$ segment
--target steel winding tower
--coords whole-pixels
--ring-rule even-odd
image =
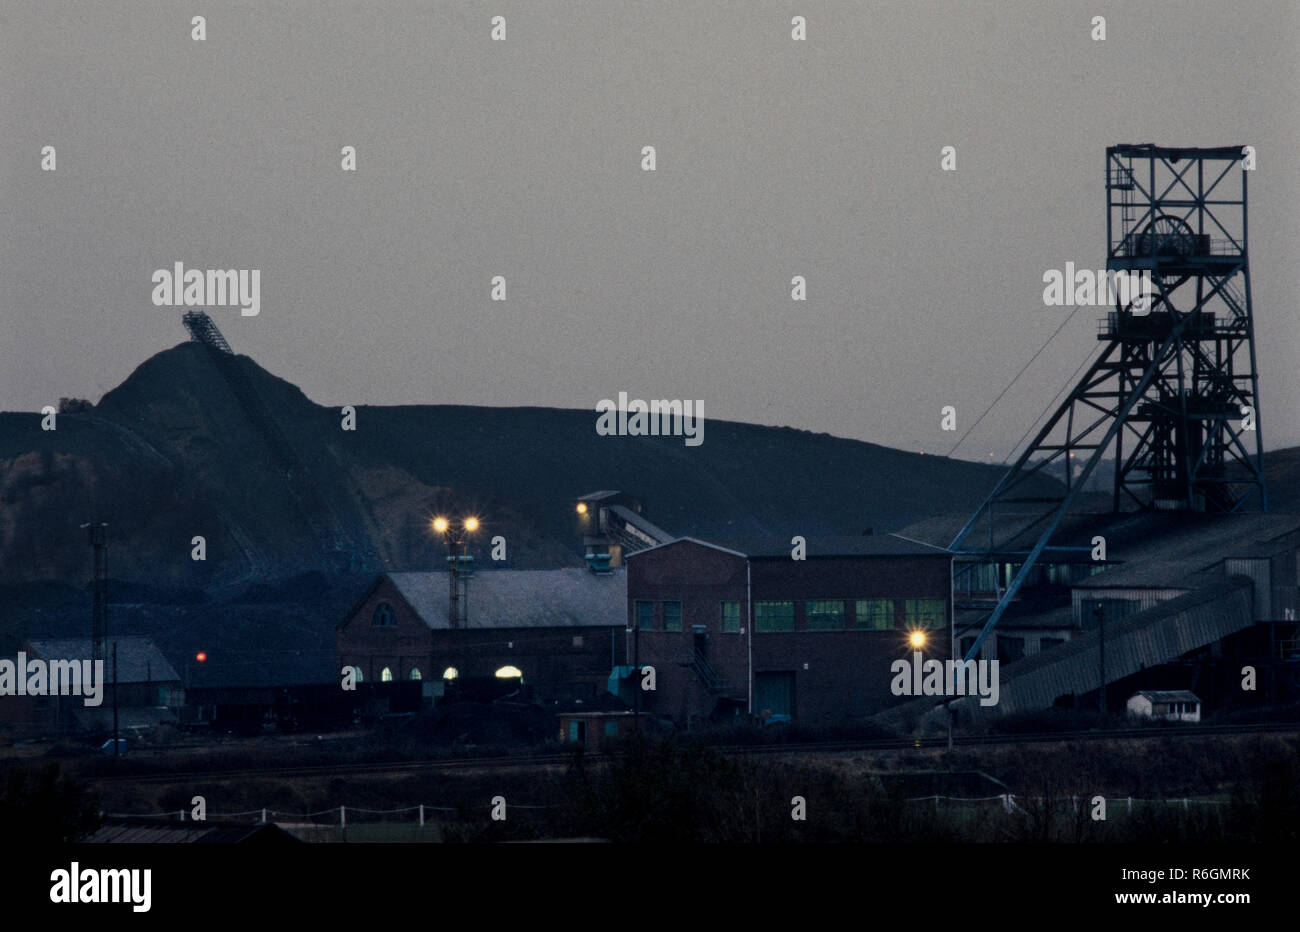
[[[1095,361],[952,543],[958,558],[1011,552],[996,526],[996,513],[1019,512],[1022,531],[1026,509],[1040,515],[1041,533],[1031,550],[1015,552],[1024,560],[965,657],[973,660],[1055,532],[1078,492],[1108,452],[1114,457],[1113,510],[1130,508],[1219,512],[1266,510],[1247,242],[1247,189],[1243,147],[1173,148],[1144,144],[1111,146],[1106,151],[1108,274],[1149,275],[1151,296],[1120,295],[1098,330],[1103,345]],[[1054,464],[1064,468],[1065,492],[1047,497],[1026,494],[1026,482]]]

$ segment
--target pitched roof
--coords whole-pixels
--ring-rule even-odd
[[[180,681],[180,677],[150,638],[141,636],[108,637],[105,642],[105,676],[111,677],[113,644],[117,643],[117,679],[119,683],[135,683]],[[88,660],[93,656],[90,638],[45,640],[30,641],[29,646],[34,654],[44,660]]]
[[[605,574],[597,574],[586,568],[563,568],[550,570],[484,570],[474,573],[468,580],[468,628],[625,626],[627,614],[626,572],[622,567]],[[425,624],[434,629],[448,629],[447,609],[449,585],[448,574],[443,572],[391,572],[386,575]]]
[[[139,817],[114,817],[107,820],[94,832],[82,840],[87,843],[201,843],[284,842],[295,843],[299,840],[275,824],[214,823],[202,822],[169,822]]]
[[[827,557],[881,556],[948,556],[947,551],[928,544],[907,540],[892,534],[876,535],[821,535],[805,536],[807,559]],[[790,559],[792,549],[791,538],[771,535],[759,537],[713,538],[706,540],[691,537],[680,537],[629,555],[625,559],[633,559],[645,553],[682,542],[690,542],[743,557],[758,559],[771,558]]]
[[[1141,690],[1134,694],[1144,696],[1154,703],[1190,702],[1199,704],[1203,701],[1189,690],[1170,690],[1166,691],[1154,690]]]

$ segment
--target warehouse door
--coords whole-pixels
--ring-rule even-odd
[[[769,715],[782,715],[793,717],[794,705],[794,672],[769,672],[755,674],[755,710],[763,719]]]

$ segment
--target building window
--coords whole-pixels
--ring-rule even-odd
[[[372,616],[372,625],[376,627],[392,627],[396,626],[396,617],[392,606],[386,602],[380,602],[376,607]]]
[[[1024,638],[1009,637],[1002,635],[997,635],[997,658],[1000,663],[1009,663],[1020,659],[1024,656],[1025,642]]]
[[[650,601],[643,601],[639,600],[635,602],[635,611],[636,627],[641,630],[653,630],[654,624],[654,604]]]
[[[586,739],[586,722],[582,721],[569,721],[569,741],[577,743],[585,743]]]
[[[604,737],[617,737],[619,733],[619,725],[617,721],[608,721],[604,723]]]
[[[843,630],[845,626],[845,609],[843,601],[805,601],[806,629],[812,631]]]
[[[414,681],[418,681],[422,679],[422,674],[418,667],[413,667],[410,671],[409,675],[409,679]]]
[[[946,602],[941,599],[909,599],[904,601],[905,627],[911,629],[936,629],[944,627]]]
[[[856,621],[855,626],[860,629],[881,630],[890,630],[895,627],[894,618],[894,604],[892,599],[874,599],[870,600],[858,600],[855,605]]]
[[[362,668],[354,664],[352,668],[354,673],[355,682],[359,683],[363,681],[363,677]]]
[[[664,631],[682,631],[682,603],[679,601],[667,601],[663,603],[664,625]]]
[[[501,679],[518,678],[522,680],[522,671],[518,668],[512,665],[507,665],[496,670],[494,676]]]
[[[789,632],[794,631],[794,601],[765,601],[755,603],[755,626],[758,633]]]
[[[381,672],[380,678],[381,682],[391,682],[393,678],[392,670],[388,667],[384,667]]]
[[[740,630],[740,605],[739,601],[724,601],[721,603],[722,631],[725,633],[738,633]]]
[[[457,678],[458,674],[458,670],[454,666],[449,666],[444,671],[442,676],[444,680],[453,680]]]

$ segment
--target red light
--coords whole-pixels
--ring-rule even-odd
[[[196,661],[201,663],[205,662],[207,658],[207,653],[200,651],[195,656]]]

